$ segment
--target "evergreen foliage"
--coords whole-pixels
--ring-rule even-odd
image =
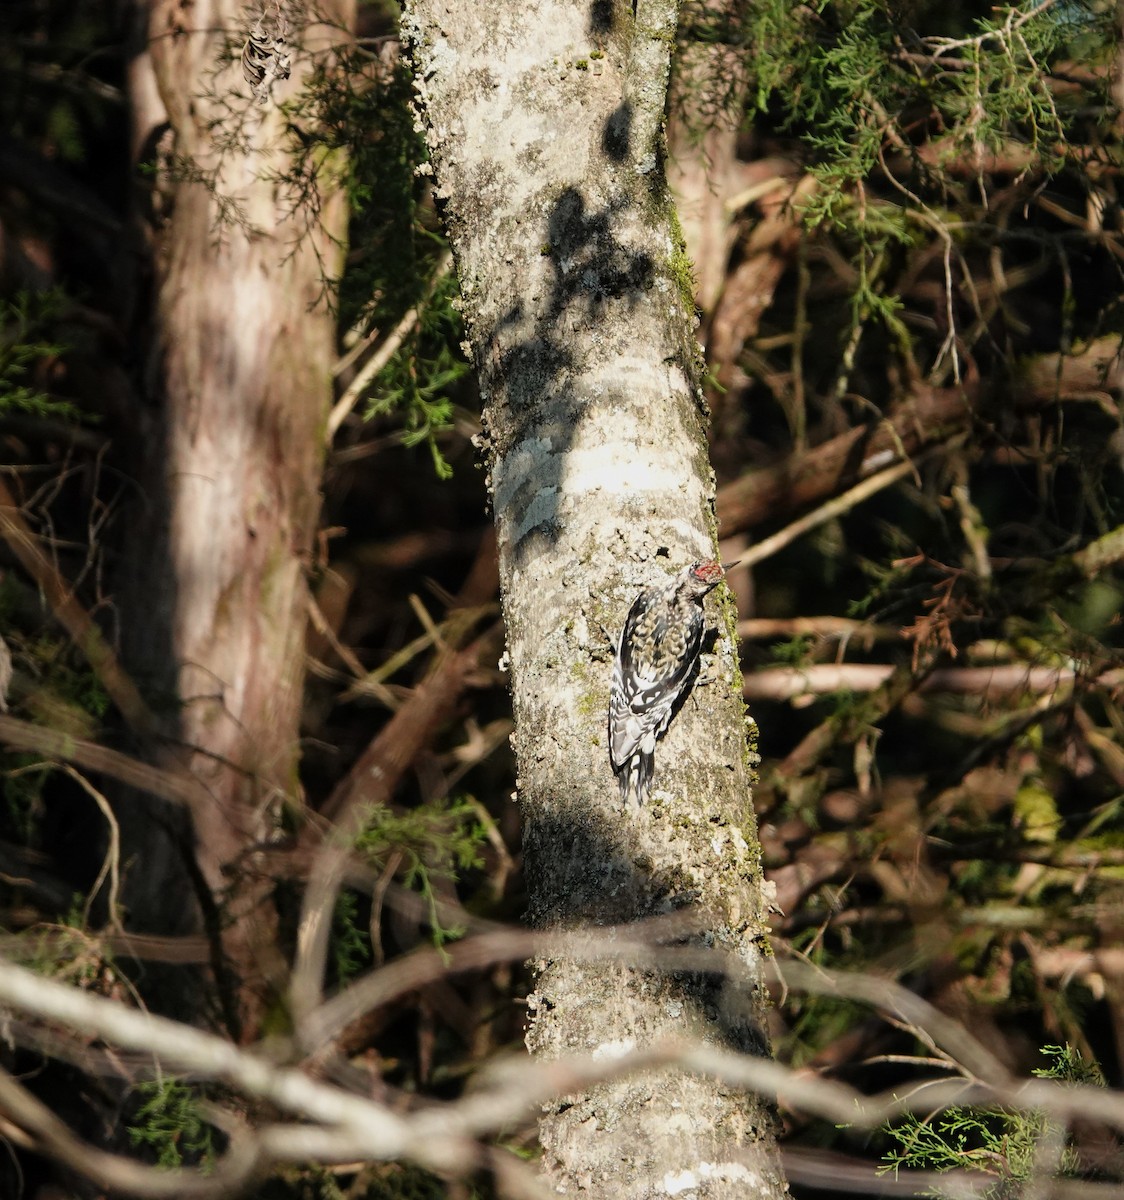
[[[410,810],[396,811],[382,804],[368,810],[362,831],[355,841],[355,848],[376,867],[384,867],[391,856],[395,859],[406,886],[419,894],[426,902],[434,944],[438,945],[463,935],[463,928],[445,925],[440,916],[435,882],[464,880],[466,873],[483,865],[480,851],[486,837],[476,809],[469,800],[433,800]]]
[[[158,1165],[167,1168],[181,1167],[185,1162],[201,1164],[205,1169],[214,1164],[216,1150],[214,1132],[203,1116],[199,1092],[174,1077],[167,1076],[145,1083],[138,1084],[134,1090],[140,1103],[127,1130],[133,1145],[146,1147],[152,1152]]]
[[[897,1147],[885,1152],[883,1173],[898,1174],[899,1169],[922,1169],[939,1173],[958,1170],[994,1176],[997,1181],[982,1193],[987,1200],[1002,1200],[1017,1193],[1015,1189],[1030,1182],[1049,1165],[1041,1159],[1043,1139],[1064,1139],[1064,1131],[1052,1125],[1042,1112],[953,1106],[928,1120],[913,1116],[884,1128]],[[1052,1061],[1046,1066],[1035,1068],[1033,1074],[1042,1078],[1104,1086],[1104,1081],[1097,1065],[1086,1061],[1072,1046],[1045,1045],[1040,1052]],[[1071,1178],[1080,1175],[1080,1164],[1072,1148],[1061,1146],[1060,1174]],[[937,1197],[949,1194],[937,1189],[926,1193]]]
[[[365,418],[402,427],[402,444],[427,447],[438,479],[449,479],[452,470],[440,447],[440,438],[449,431],[459,384],[471,371],[460,347],[463,333],[456,303],[458,288],[455,277],[439,268],[447,244],[429,200],[424,168],[428,157],[412,106],[412,80],[405,61],[357,46],[319,65],[304,93],[285,107],[295,152],[293,169],[282,182],[303,219],[316,219],[313,183],[334,182],[346,189],[351,211],[349,238],[352,249],[341,279],[325,279],[326,300],[338,307],[341,325],[352,343],[390,334],[415,307],[418,314],[392,358],[367,386],[363,408]]]
[[[832,690],[751,702],[765,756],[757,795],[766,867],[784,900],[773,924],[776,954],[899,979],[1003,1043],[1016,1068],[1075,1083],[1121,1079],[1116,982],[1088,961],[1115,945],[1124,878],[1123,437],[1119,355],[1124,326],[1118,9],[1098,0],[1046,0],[1015,5],[840,0],[691,3],[683,10],[684,98],[701,142],[724,111],[742,131],[730,173],[747,172],[719,233],[734,245],[716,310],[702,315],[720,489],[777,474],[784,480],[771,502],[736,528],[751,544],[848,487],[857,461],[913,459],[913,473],[825,521],[756,568],[745,617],[775,621],[782,631],[743,650],[745,674],[840,668]],[[269,180],[312,228],[322,184],[345,190],[351,223],[345,270],[319,296],[339,318],[339,394],[382,346],[397,347],[360,390],[327,462],[323,535],[306,566],[317,587],[299,784],[313,811],[366,745],[462,644],[460,622],[492,619],[478,579],[487,570],[483,477],[464,468],[478,424],[456,293],[391,13],[363,4],[364,33],[316,63],[310,87],[282,105],[294,169]],[[0,421],[4,478],[50,566],[114,644],[120,630],[113,570],[139,496],[129,446],[160,454],[150,407],[151,265],[128,193],[125,34],[117,4],[18,0],[0,13],[0,169]],[[526,910],[498,638],[353,843],[370,877],[420,896],[436,947],[462,936],[477,914],[515,919]],[[7,955],[126,1005],[150,1004],[161,964],[137,963],[115,950],[119,919],[95,884],[106,862],[106,820],[51,753],[5,751],[0,832],[0,917]],[[485,1061],[522,1038],[520,971],[505,966],[417,992],[341,1036],[330,1072],[403,1108],[456,1094]],[[144,756],[7,535],[0,550],[0,633],[14,656],[11,716],[63,740]],[[201,1087],[173,1077],[135,1084],[125,1121],[111,1088],[79,1089],[53,1066],[49,1040],[20,1047],[15,1028],[4,1061],[77,1129],[110,1135],[164,1166],[210,1162],[222,1147]],[[925,1070],[912,1029],[878,1025],[856,1001],[790,994],[774,1010],[776,1048],[786,1062],[874,1086],[911,1087]],[[888,1127],[885,1168],[989,1171],[997,1197],[1029,1179],[1049,1124],[1040,1113],[961,1107]],[[380,1164],[352,1170],[287,1166],[257,1188],[262,1200],[450,1195],[446,1182],[411,1168]],[[383,892],[345,888],[334,899],[327,992],[382,964]],[[220,196],[214,169],[173,154],[150,162],[147,178],[212,188],[222,236],[253,236],[238,196]],[[253,97],[237,93],[214,128],[218,149],[242,150]],[[307,863],[273,842],[246,854],[263,860],[297,894]],[[18,1196],[34,1157],[18,1147],[0,1165],[0,1194]],[[124,819],[141,793],[89,768]],[[771,175],[808,182],[798,198],[764,204]],[[1083,1173],[1087,1131],[1070,1131],[1063,1167]],[[418,635],[417,593],[450,608]],[[854,434],[837,471],[817,465],[816,452]],[[798,236],[760,246],[761,229],[789,217]],[[846,674],[849,667],[891,670],[873,691]],[[221,66],[238,58],[247,29],[228,29]],[[1017,682],[947,685],[969,669]],[[808,1138],[840,1144],[845,1134],[813,1123]],[[208,981],[209,961],[169,968]],[[453,601],[475,579],[470,617]],[[292,959],[297,935],[286,928],[279,953]],[[124,872],[161,868],[145,859],[117,864]],[[926,402],[956,397],[931,421]]]
[[[41,293],[19,292],[10,300],[0,299],[0,412],[22,412],[43,418],[52,417],[74,420],[79,416],[79,410],[69,401],[51,397],[48,392],[28,381],[35,379],[38,368],[65,353],[66,346],[50,338],[50,332],[59,320],[65,300],[58,289]]]
[[[1096,978],[1044,975],[1039,954],[1099,945],[1095,913],[1118,905],[1119,776],[1099,772],[1124,725],[1113,684],[1122,661],[1120,557],[1095,572],[1077,569],[1084,548],[1116,535],[1124,515],[1118,387],[1122,285],[1119,200],[1118,15],[1112,4],[1037,2],[1013,6],[846,3],[689,5],[681,28],[691,73],[679,91],[688,112],[742,119],[742,168],[785,163],[804,186],[789,215],[803,230],[798,252],[736,362],[711,361],[716,440],[744,472],[745,457],[799,484],[817,469],[806,451],[863,431],[848,447],[857,462],[880,428],[923,429],[930,387],[958,394],[965,416],[952,439],[938,431],[909,479],[828,523],[755,571],[755,616],[786,622],[851,618],[851,633],[791,636],[747,651],[745,670],[786,663],[796,676],[827,666],[895,662],[893,675],[875,690],[844,686],[787,703],[752,703],[767,761],[756,803],[765,828],[766,861],[790,887],[779,945],[829,968],[887,970],[1005,1027],[1011,1021],[1040,1039],[1067,1038],[1089,1059],[1104,1043],[1108,1008]],[[832,1062],[841,1045],[862,1045],[874,1062],[911,1049],[871,1030],[864,1008],[827,997],[788,997],[780,1024],[780,1056],[804,1063]],[[1053,691],[945,692],[933,674],[1074,671],[1074,684]],[[753,245],[754,214],[739,229],[728,291],[744,298],[773,248]],[[1000,1140],[1013,1137],[1004,1122],[957,1112],[944,1133],[936,1116],[918,1136],[954,1146],[978,1121]],[[720,299],[711,333],[745,319]],[[758,514],[755,535],[794,514],[780,491],[784,515]],[[1021,1127],[1026,1154],[1043,1130],[1032,1122]],[[889,437],[884,461],[909,452]]]

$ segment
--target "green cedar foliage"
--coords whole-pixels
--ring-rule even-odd
[[[1073,552],[1124,524],[1116,339],[1124,332],[1119,109],[1110,93],[1121,39],[1116,6],[1105,3],[946,4],[827,0],[803,6],[766,0],[750,5],[688,4],[680,32],[689,45],[719,48],[685,83],[688,107],[708,120],[721,105],[743,105],[740,155],[752,197],[763,168],[811,181],[793,221],[804,237],[735,364],[711,364],[722,379],[748,378],[714,400],[717,413],[746,449],[740,472],[776,457],[795,486],[817,469],[801,452],[851,432],[873,434],[889,418],[913,417],[933,388],[958,393],[964,413],[956,440],[938,433],[911,478],[831,522],[829,537],[805,537],[754,573],[756,614],[781,618],[848,615],[864,622],[852,635],[783,641],[771,654],[784,662],[894,665],[887,685],[755,706],[770,764],[756,798],[780,868],[823,871],[777,928],[796,951],[835,969],[892,969],[905,982],[954,979],[975,1012],[1022,1021],[1036,1041],[1063,1036],[1086,1050],[1104,1009],[1094,979],[1045,977],[1025,948],[1098,944],[1097,912],[1118,906],[1122,835],[1117,745],[1124,723],[1113,678],[1121,663],[1123,586],[1117,555],[1093,579],[1074,569]],[[788,1001],[780,1054],[807,1061],[861,1028],[861,1008],[805,996]],[[1073,687],[923,692],[932,668],[980,666],[1004,672],[1075,671]],[[769,209],[745,198],[729,269],[755,281],[753,236]],[[754,536],[801,511],[786,504],[784,514],[759,518]]]
[[[407,887],[415,891],[424,899],[428,912],[434,944],[439,946],[464,934],[459,927],[445,925],[441,918],[435,881],[461,879],[463,873],[482,865],[480,850],[487,838],[475,807],[469,800],[433,800],[414,809],[393,809],[384,805],[373,806],[367,814],[363,830],[355,842],[355,848],[377,868],[384,867],[393,857]]]
[[[1038,1160],[1044,1137],[1062,1132],[1051,1128],[1047,1116],[1039,1111],[953,1106],[927,1119],[912,1115],[883,1129],[896,1145],[884,1154],[882,1173],[893,1172],[896,1177],[900,1169],[922,1169],[939,1173],[956,1170],[994,1175],[996,1182],[985,1191],[984,1196],[996,1200],[1016,1194],[1012,1186],[1029,1182],[1047,1165]],[[1069,1045],[1043,1045],[1042,1052],[1051,1062],[1033,1071],[1036,1076],[1057,1081],[1105,1086],[1100,1069]],[[1062,1148],[1061,1175],[1072,1177],[1079,1174],[1079,1161],[1071,1147]],[[935,1196],[946,1194],[937,1189]]]
[[[0,299],[0,415],[19,411],[43,418],[52,417],[74,420],[80,416],[74,403],[53,397],[35,382],[38,370],[65,353],[66,347],[58,338],[57,329],[66,301],[59,289],[40,293],[19,292],[10,300]]]
[[[337,306],[347,348],[366,338],[376,347],[403,323],[407,326],[399,348],[367,387],[359,411],[400,431],[405,446],[425,445],[439,479],[448,479],[452,470],[439,445],[452,422],[455,400],[471,370],[461,350],[462,326],[456,306],[458,289],[455,277],[441,268],[446,244],[425,177],[427,153],[412,106],[412,76],[405,61],[358,43],[319,63],[303,93],[287,106],[294,166],[282,182],[296,210],[315,220],[317,183],[344,187],[350,205],[349,252],[341,278],[325,279],[326,299]],[[407,317],[416,308],[417,320]]]
[[[1012,229],[1009,180],[1029,193],[1056,179],[1067,192],[1085,192],[1095,203],[1098,172],[1111,176],[1118,152],[1110,87],[1118,30],[1114,6],[1098,2],[1040,3],[995,7],[982,4],[895,4],[885,0],[823,0],[810,6],[765,0],[751,5],[710,6],[688,3],[682,27],[684,41],[726,44],[740,55],[741,75],[723,57],[720,77],[691,79],[687,88],[695,109],[711,120],[716,110],[749,100],[751,126],[763,139],[789,141],[817,185],[801,206],[807,227],[831,234],[854,266],[850,313],[838,335],[840,351],[857,337],[858,328],[872,316],[887,328],[891,344],[915,377],[942,371],[960,377],[958,354],[948,345],[926,348],[900,320],[903,301],[895,288],[904,252],[936,237],[943,241],[949,317],[971,329],[965,308],[980,306],[972,291],[973,256],[999,246],[1039,244],[1044,253],[1064,254],[1060,239],[1037,227]]]
[[[147,1147],[153,1154],[159,1166],[167,1168],[180,1167],[186,1163],[199,1164],[205,1169],[214,1164],[216,1153],[214,1130],[206,1121],[201,1107],[202,1093],[173,1076],[164,1077],[136,1085],[134,1091],[140,1103],[127,1130],[133,1145]]]

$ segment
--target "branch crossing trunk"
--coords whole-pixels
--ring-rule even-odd
[[[486,404],[482,439],[494,506],[516,723],[515,740],[532,920],[543,927],[617,923],[695,905],[713,915],[704,942],[732,952],[746,967],[740,980],[554,960],[537,962],[527,1044],[547,1059],[582,1050],[608,1055],[684,1032],[753,1053],[767,1054],[757,976],[764,935],[756,830],[749,796],[750,773],[729,604],[707,603],[717,686],[696,689],[659,747],[652,801],[644,808],[622,806],[608,758],[605,729],[614,641],[635,594],[694,560],[716,558],[713,494],[692,324],[691,274],[663,174],[662,122],[676,12],[674,3],[576,3],[571,0],[511,0],[482,7],[414,0],[403,14],[434,171],[462,287],[463,310]],[[698,1076],[663,1072],[607,1083],[552,1104],[541,1123],[545,1175],[567,1194],[714,1197],[785,1194],[765,1111],[757,1100]]]

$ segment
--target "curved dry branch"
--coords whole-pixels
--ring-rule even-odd
[[[154,733],[158,726],[156,719],[100,630],[41,547],[40,541],[28,524],[6,484],[0,479],[0,535],[45,597],[54,615],[83,655],[126,721],[135,732],[146,734]]]
[[[36,753],[106,775],[120,782],[175,804],[182,804],[194,811],[214,801],[207,789],[192,776],[152,766],[137,759],[86,740],[10,716],[0,715],[0,742],[14,749]]]
[[[235,1193],[252,1177],[261,1160],[260,1148],[251,1136],[232,1138],[230,1151],[214,1166],[207,1170],[178,1169],[170,1170],[148,1166],[122,1156],[103,1151],[79,1138],[52,1112],[8,1073],[0,1068],[0,1110],[5,1120],[25,1135],[30,1148],[58,1162],[116,1194],[139,1197],[143,1200],[223,1200]]]
[[[300,1070],[214,1036],[41,977],[8,963],[0,963],[0,1007],[150,1056],[165,1070],[186,1071],[277,1107],[302,1123],[271,1123],[253,1131],[237,1131],[218,1175],[204,1180],[188,1171],[168,1175],[86,1146],[19,1084],[0,1074],[0,1109],[10,1124],[37,1149],[105,1185],[136,1196],[221,1196],[216,1180],[228,1188],[272,1162],[317,1159],[324,1162],[405,1159],[439,1172],[462,1173],[483,1161],[478,1141],[526,1119],[543,1103],[636,1072],[692,1072],[771,1098],[782,1106],[860,1129],[871,1129],[907,1113],[930,1113],[951,1105],[996,1105],[1044,1113],[1064,1124],[1079,1118],[1124,1130],[1124,1095],[1093,1086],[1016,1077],[963,1025],[888,978],[827,972],[795,961],[772,965],[773,977],[787,988],[860,1001],[922,1038],[960,1072],[960,1078],[939,1077],[869,1095],[837,1081],[816,1077],[770,1060],[685,1038],[660,1038],[647,1047],[615,1043],[587,1053],[533,1060],[511,1059],[483,1071],[475,1088],[461,1099],[402,1114],[371,1100],[309,1078]],[[527,954],[532,937],[539,952],[604,953],[616,948],[642,962],[722,974],[741,970],[731,956],[690,948],[693,965],[681,960],[682,947],[658,948],[624,929],[546,937],[513,930],[460,944],[469,950],[452,970]],[[675,921],[649,925],[666,937],[688,914],[677,914]],[[413,980],[432,973],[428,962]]]
[[[972,427],[980,397],[970,388],[937,388],[917,384],[905,404],[888,419],[852,429],[808,451],[799,451],[776,465],[754,470],[722,487],[715,498],[721,533],[725,537],[836,495],[906,455],[910,456]],[[1118,336],[1108,336],[1092,342],[1079,354],[1037,356],[1021,365],[1021,373],[1013,387],[1013,403],[1019,411],[1034,411],[1059,400],[1094,398],[1106,403],[1106,394],[1118,386],[1121,346]]]

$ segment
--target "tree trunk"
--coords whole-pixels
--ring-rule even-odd
[[[716,555],[712,493],[691,318],[690,274],[663,176],[662,120],[676,5],[565,0],[507,0],[482,7],[413,0],[404,15],[438,188],[458,266],[466,320],[486,405],[483,433],[495,511],[514,700],[517,754],[532,919],[541,926],[627,921],[695,904],[713,917],[705,941],[749,965],[752,984],[740,990],[719,980],[555,961],[539,963],[528,1044],[546,1058],[583,1049],[604,1052],[684,1033],[752,1053],[766,1053],[756,978],[764,933],[756,836],[729,607],[708,603],[709,624],[718,623],[717,685],[696,690],[656,751],[655,794],[646,809],[623,808],[608,760],[605,727],[614,640],[636,591],[693,560]],[[621,1197],[784,1195],[767,1115],[758,1101],[697,1077],[673,1072],[612,1082],[556,1103],[541,1123],[545,1173],[561,1191]]]
[[[131,76],[138,146],[157,146],[164,204],[171,212],[153,232],[155,311],[147,392],[156,409],[148,435],[145,514],[125,577],[139,580],[126,613],[132,663],[174,712],[167,732],[185,748],[177,760],[207,785],[214,803],[194,816],[194,853],[205,904],[222,933],[223,953],[234,980],[227,1015],[246,1037],[258,1026],[268,997],[276,939],[268,879],[254,873],[250,849],[271,835],[281,805],[300,803],[297,774],[308,562],[317,519],[336,323],[323,290],[340,273],[347,207],[325,171],[296,180],[298,140],[276,101],[295,96],[353,18],[353,0],[327,0],[316,23],[302,30],[293,16],[288,33],[293,76],[262,106],[252,99],[237,58],[253,22],[239,0],[157,0],[148,7],[147,53],[134,60]],[[146,869],[151,917],[159,910],[168,879]],[[144,852],[158,853],[151,837]]]

